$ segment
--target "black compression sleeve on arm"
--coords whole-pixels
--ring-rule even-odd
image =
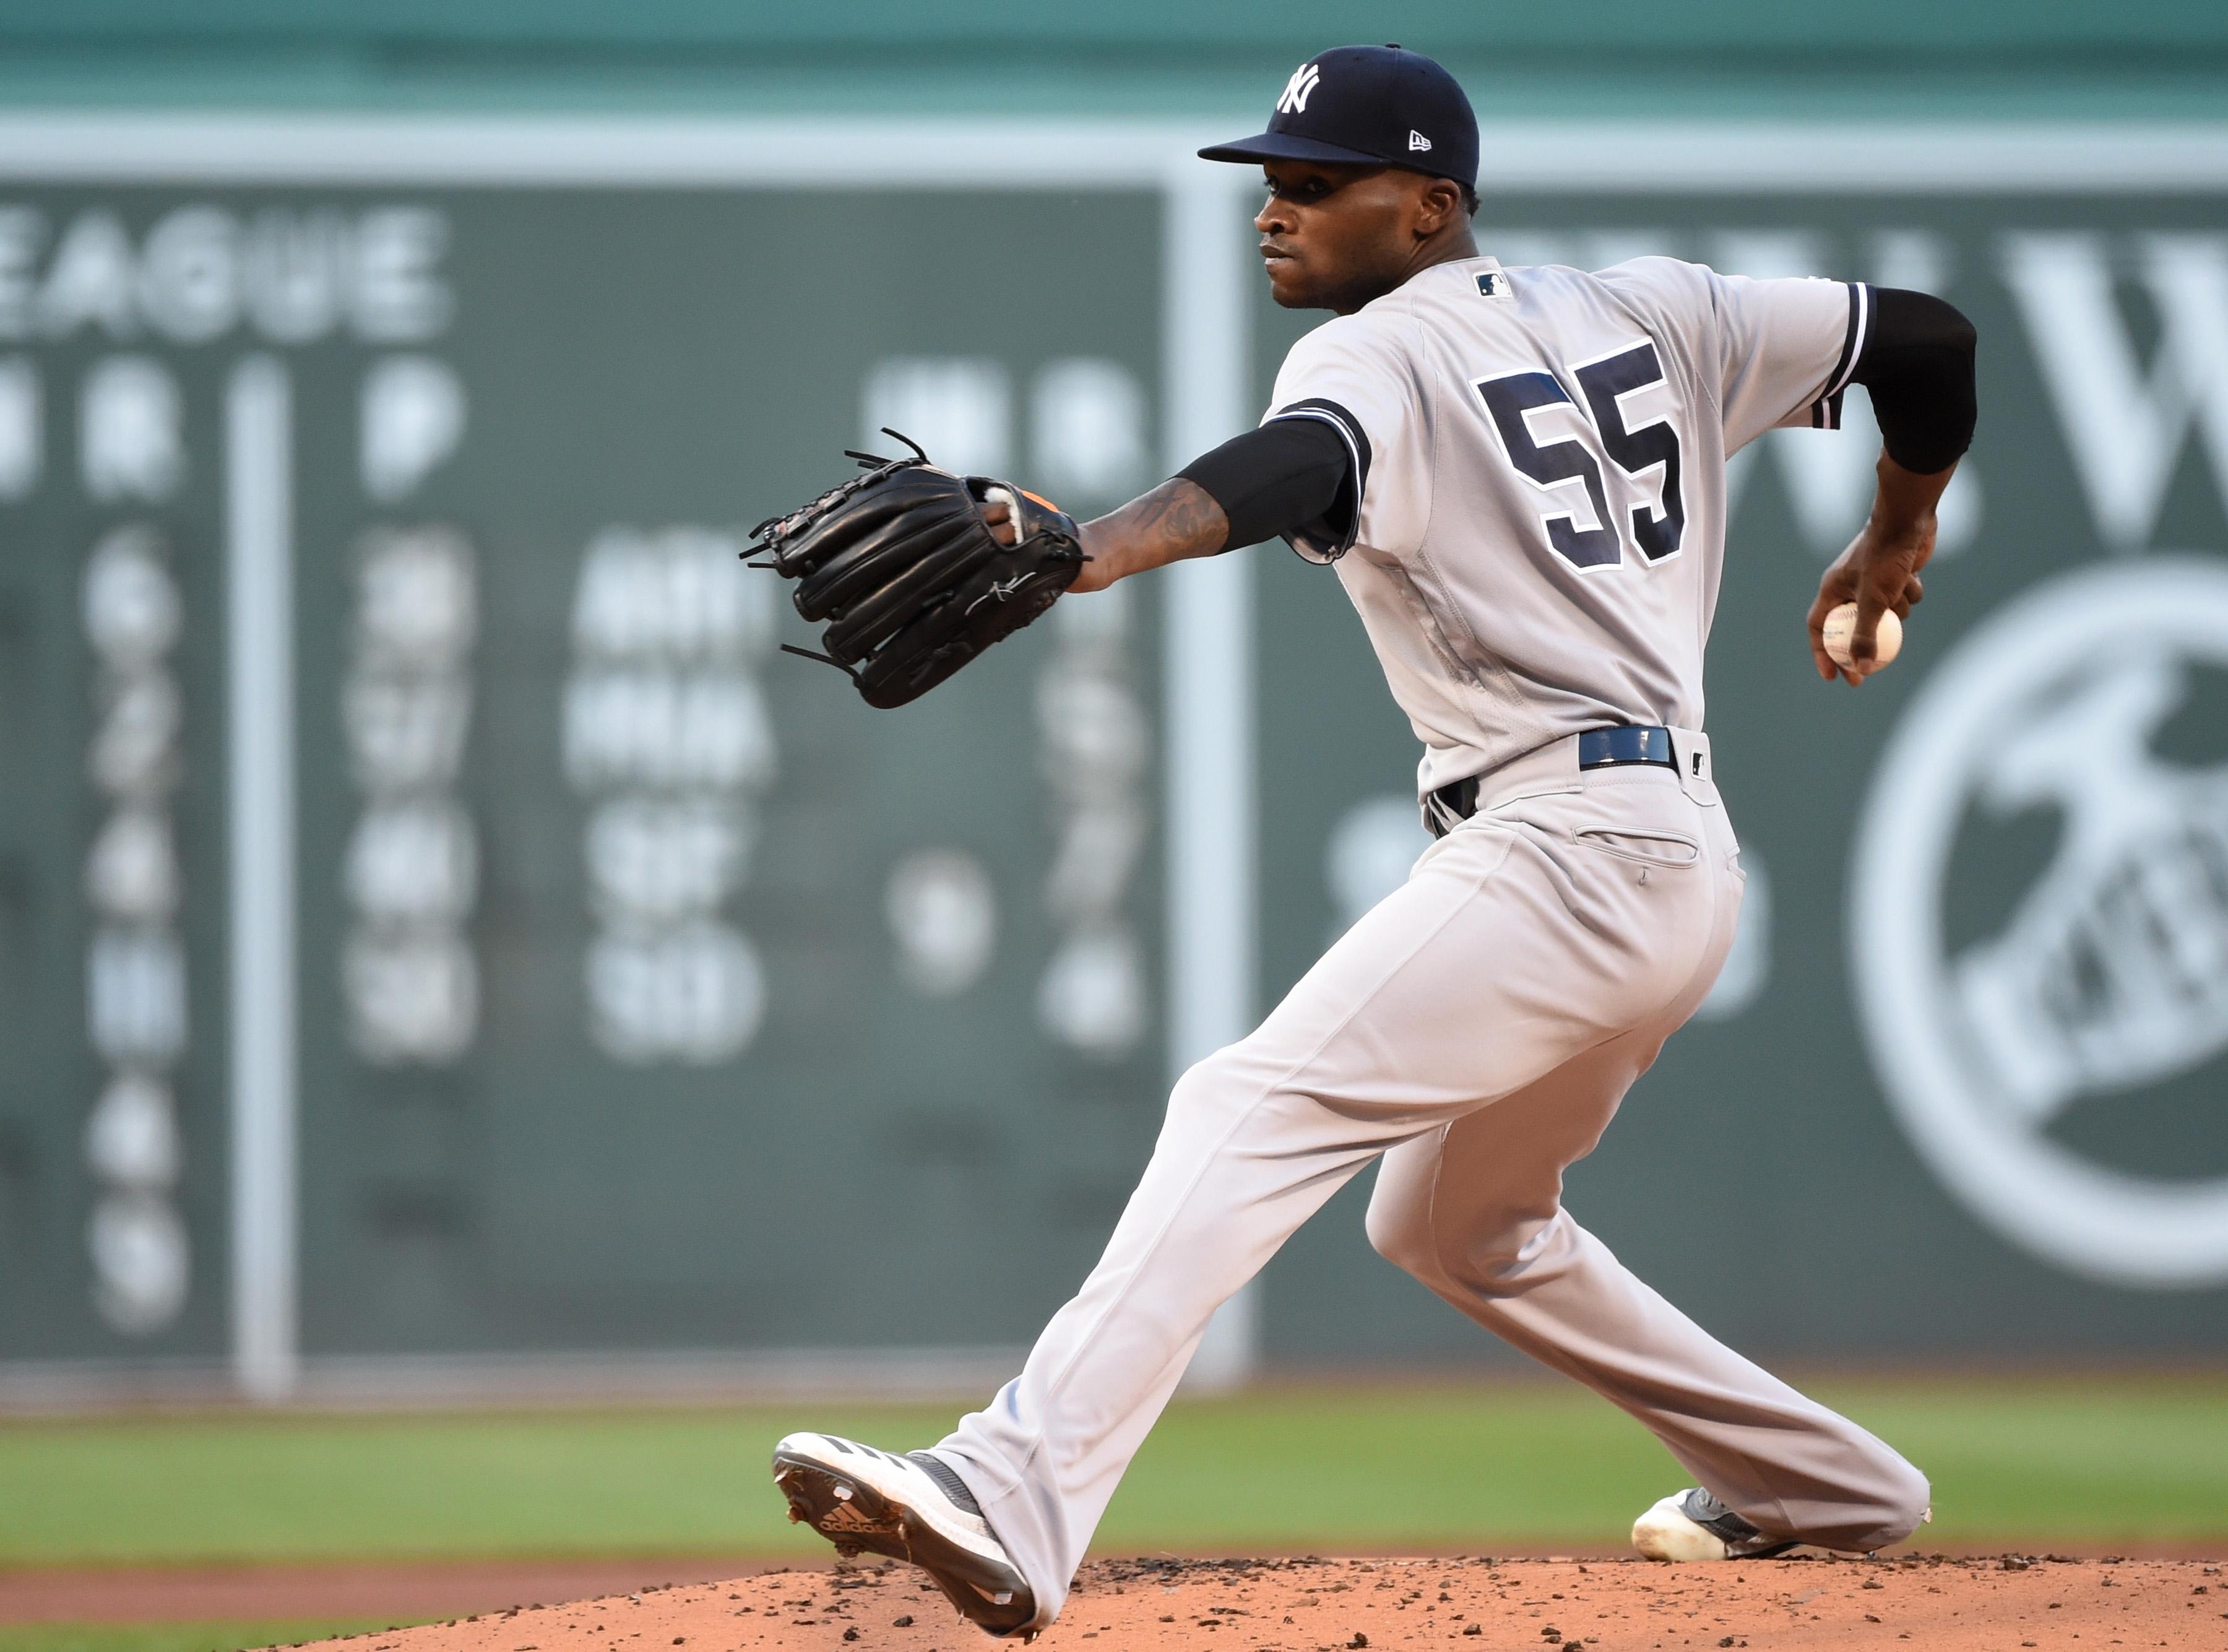
[[[1975,362],[1976,336],[1971,323],[1956,309],[1930,294],[1881,287],[1873,291],[1874,311],[1869,336],[1851,379],[1867,387],[1885,450],[1895,463],[1917,474],[1931,475],[1950,468],[1970,445],[1976,420]]]
[[[1220,506],[1232,526],[1224,549],[1258,543],[1318,522],[1334,510],[1345,490],[1352,459],[1345,442],[1332,426],[1317,419],[1280,419],[1239,435],[1198,458],[1177,474],[1202,489]]]

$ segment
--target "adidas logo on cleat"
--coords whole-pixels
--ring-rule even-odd
[[[823,1533],[841,1531],[869,1533],[893,1532],[899,1529],[897,1522],[887,1519],[877,1519],[870,1515],[855,1502],[844,1501],[837,1503],[813,1524]]]

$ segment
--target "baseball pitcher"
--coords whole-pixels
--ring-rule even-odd
[[[1718,1342],[1633,1274],[1561,1207],[1563,1170],[1592,1149],[1627,1091],[1707,993],[1734,937],[1744,873],[1704,732],[1703,658],[1722,569],[1727,457],[1771,427],[1834,427],[1847,385],[1867,386],[1884,439],[1871,516],[1823,578],[1807,624],[1820,676],[1863,682],[1883,612],[1908,617],[1935,537],[1935,507],[1975,426],[1974,330],[1932,297],[1824,279],[1752,280],[1660,257],[1598,271],[1502,266],[1474,245],[1478,131],[1460,86],[1430,58],[1392,46],[1328,50],[1294,74],[1264,133],[1200,152],[1264,169],[1259,248],[1276,302],[1335,315],[1291,349],[1263,420],[1139,499],[1082,528],[1006,484],[967,478],[964,515],[1007,557],[1040,548],[1041,605],[1174,562],[1279,537],[1341,579],[1423,746],[1418,796],[1434,842],[1404,886],[1354,924],[1248,1038],[1200,1061],[1175,1085],[1155,1151],[1096,1269],[1047,1327],[1020,1374],[936,1446],[901,1456],[814,1432],[785,1437],[773,1467],[793,1514],[837,1544],[917,1562],[977,1624],[1026,1636],[1052,1623],[1114,1487],[1176,1386],[1212,1315],[1352,1175],[1380,1163],[1367,1229],[1376,1249],[1485,1329],[1620,1405],[1649,1428],[1698,1482],[1643,1513],[1632,1534],[1642,1554],[1671,1561],[1772,1555],[1800,1543],[1861,1553],[1904,1540],[1929,1514],[1928,1480],[1887,1445]],[[1844,665],[1830,658],[1821,627],[1843,603],[1858,611]]]

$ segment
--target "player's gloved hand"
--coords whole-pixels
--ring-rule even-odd
[[[853,452],[865,471],[789,514],[760,522],[751,535],[768,560],[752,563],[797,581],[793,603],[803,618],[827,622],[822,654],[789,648],[842,668],[870,705],[886,708],[905,704],[938,685],[997,641],[1029,624],[1072,585],[1084,562],[1078,525],[1052,504],[1002,481],[954,474],[930,464],[917,444],[912,458],[892,460]]]
[[[1820,676],[1828,682],[1838,676],[1853,685],[1860,685],[1873,668],[1879,614],[1891,610],[1902,620],[1924,595],[1920,573],[1933,552],[1937,533],[1936,503],[1950,475],[1923,476],[1905,471],[1884,456],[1879,464],[1879,484],[1872,515],[1856,537],[1825,572],[1807,619],[1810,646]],[[1849,648],[1853,664],[1839,667],[1828,654],[1822,636],[1826,619],[1834,608],[1853,601],[1859,611]]]
[[[1084,553],[1084,560],[1066,594],[1079,594],[1102,590],[1113,581],[1105,556],[1095,554],[1092,547],[1094,528],[1092,523],[1081,524],[1080,537]],[[1019,536],[1012,521],[1012,513],[1002,500],[987,503],[983,517],[1002,545],[1016,544]]]

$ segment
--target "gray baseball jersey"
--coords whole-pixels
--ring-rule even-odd
[[[1350,445],[1353,469],[1338,520],[1290,536],[1302,555],[1334,564],[1425,751],[1418,776],[1423,792],[1492,768],[1563,735],[1612,723],[1704,727],[1703,656],[1720,576],[1725,517],[1725,458],[1773,426],[1837,426],[1841,396],[1863,346],[1872,297],[1863,285],[1812,279],[1752,280],[1667,258],[1643,258],[1592,274],[1565,266],[1503,267],[1481,258],[1430,267],[1386,297],[1309,332],[1289,352],[1264,421],[1304,417],[1333,424]]]

